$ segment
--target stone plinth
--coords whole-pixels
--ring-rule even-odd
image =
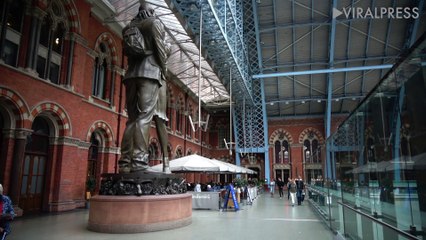
[[[90,207],[89,214],[88,229],[92,231],[107,233],[138,233],[165,230],[182,227],[191,224],[192,220],[192,195],[187,193],[182,194],[142,196],[121,196],[99,195],[95,196],[90,199]]]

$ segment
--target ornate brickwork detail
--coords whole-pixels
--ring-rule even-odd
[[[64,7],[66,11],[66,14],[68,18],[69,24],[69,31],[72,32],[81,33],[81,29],[79,17],[76,8],[74,1],[70,0],[64,0]]]
[[[3,101],[8,105],[7,107],[13,112],[14,116],[13,118],[15,121],[14,125],[10,126],[12,128],[23,128],[24,126],[24,121],[29,119],[28,118],[29,108],[27,104],[20,95],[13,91],[4,87],[0,86],[0,99],[3,98],[7,101]]]
[[[317,129],[310,127],[302,131],[300,135],[299,136],[299,143],[303,143],[304,139],[308,138],[312,138],[312,139],[316,136],[320,144],[324,144],[324,139],[320,131]]]
[[[33,121],[37,115],[38,116],[41,113],[46,112],[53,113],[51,114],[50,114],[55,120],[57,124],[58,128],[58,136],[71,136],[72,134],[70,120],[69,116],[62,106],[58,105],[57,103],[49,102],[43,102],[33,108],[30,115],[30,121]]]
[[[113,146],[113,142],[114,138],[112,128],[109,124],[101,120],[98,120],[93,123],[89,129],[86,137],[86,141],[89,142],[93,133],[96,130],[102,130],[100,131],[103,135],[105,140],[105,147],[109,147]]]
[[[107,32],[103,32],[98,38],[95,44],[95,50],[98,50],[100,43],[105,43],[105,44],[108,48],[111,55],[111,64],[113,65],[117,65],[118,56],[117,53],[116,44],[111,34]],[[99,52],[101,51],[96,51]]]
[[[269,139],[269,144],[272,145],[273,145],[276,140],[281,139],[279,140],[287,139],[290,145],[291,144],[293,143],[293,139],[290,133],[287,131],[281,128],[276,130],[271,134],[271,135]]]

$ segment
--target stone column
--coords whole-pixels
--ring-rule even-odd
[[[24,157],[26,142],[27,136],[33,132],[28,129],[15,129],[15,142],[13,152],[13,159],[12,170],[10,178],[10,182],[9,195],[14,205],[19,205],[20,190],[21,174]]]

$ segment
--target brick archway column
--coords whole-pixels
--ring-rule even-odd
[[[10,186],[9,195],[11,199],[14,206],[18,206],[19,203],[20,191],[21,174],[24,157],[26,142],[27,136],[33,132],[27,129],[20,129],[15,131],[15,142],[13,151],[12,168],[10,179]]]

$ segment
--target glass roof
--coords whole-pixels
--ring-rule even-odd
[[[203,102],[209,105],[218,105],[223,104],[225,100],[229,99],[229,95],[225,88],[206,60],[201,55],[201,78],[199,75],[199,49],[187,34],[187,33],[164,0],[145,1],[150,4],[154,9],[157,16],[164,25],[167,33],[166,39],[172,46],[172,52],[168,62],[168,69],[186,86],[197,96],[199,96]],[[106,4],[111,5],[115,11],[115,15],[111,17],[108,21],[116,21],[123,27],[132,20],[137,13],[139,6],[139,0],[104,0]],[[199,79],[202,81],[199,88]]]

